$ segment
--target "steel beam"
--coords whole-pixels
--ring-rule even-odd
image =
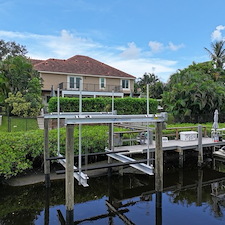
[[[141,164],[130,164],[130,166],[145,173],[150,175],[154,175],[154,168],[153,166],[149,166],[143,163],[139,163]],[[124,163],[135,162],[136,160],[121,154],[117,153],[114,153],[110,152],[112,153],[108,155],[108,156],[114,159]],[[110,151],[109,149],[108,151]]]
[[[83,172],[78,173],[80,172],[74,172],[74,178],[81,184],[85,187],[86,187],[90,186],[87,183],[87,181],[89,178],[86,173],[85,175]],[[58,159],[58,162],[66,168],[66,159]],[[73,166],[74,170],[75,170],[79,169],[77,167]],[[62,157],[64,156],[60,154],[57,156]]]
[[[80,112],[82,113],[76,112],[60,112],[58,117],[58,113],[57,112],[53,112],[49,114],[45,114],[44,117],[46,119],[57,119],[59,117],[60,119],[73,118],[74,118],[79,115],[89,116],[92,115],[116,115],[116,111],[112,112],[114,113],[110,112]]]
[[[73,116],[76,118],[66,118],[65,124],[90,124],[105,123],[107,124],[112,123],[131,122],[129,123],[136,122],[151,122],[149,123],[156,122],[162,122],[166,121],[167,117],[167,114],[165,113],[160,113],[162,114],[136,115],[81,115]]]

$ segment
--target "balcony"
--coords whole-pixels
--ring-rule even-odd
[[[82,95],[91,96],[95,97],[98,96],[112,96],[113,90],[115,96],[122,97],[124,96],[122,87],[121,86],[111,85],[106,85],[103,89],[102,87],[101,89],[99,84],[85,84],[80,85],[80,83],[74,83],[64,82],[59,84],[59,87],[62,93],[62,96],[67,96],[71,95],[75,96],[80,94],[80,91],[82,91]],[[79,89],[82,88],[82,90]]]

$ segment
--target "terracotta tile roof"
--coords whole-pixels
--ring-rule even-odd
[[[135,79],[135,77],[103,63],[96,60],[92,58],[85,56],[77,55],[65,60],[56,59],[40,60],[31,60],[32,64],[33,64],[35,69],[39,71],[43,71],[54,72],[79,74],[107,76],[124,77]]]
[[[28,59],[31,61],[32,65],[38,64],[39,63],[44,61],[46,60],[33,59]]]

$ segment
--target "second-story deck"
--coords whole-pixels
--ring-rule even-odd
[[[82,85],[79,83],[74,83],[64,82],[59,84],[59,87],[62,92],[62,96],[79,96],[79,95],[82,90],[82,95],[87,96],[93,97],[102,96],[110,96],[114,95],[116,97],[123,97],[124,95],[122,87],[117,85],[104,85],[106,86],[101,88],[99,84],[85,83],[82,84]]]

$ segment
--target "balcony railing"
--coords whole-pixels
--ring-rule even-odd
[[[113,92],[111,91],[118,92],[122,92],[122,88],[121,86],[111,85],[106,85],[103,89],[102,87],[101,89],[99,84],[84,84],[80,85],[80,83],[72,83],[64,82],[59,84],[59,88],[62,90],[76,91],[80,91],[81,86],[82,87],[82,91],[95,92]]]

